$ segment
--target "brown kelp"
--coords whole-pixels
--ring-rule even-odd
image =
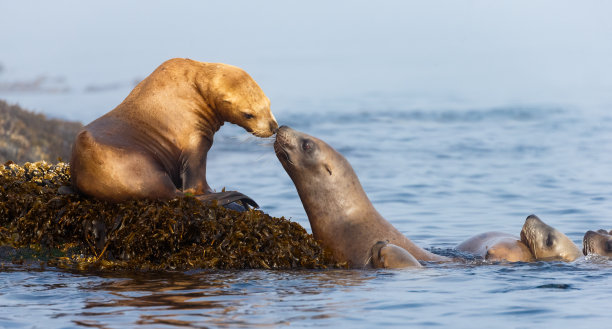
[[[256,210],[237,212],[214,204],[208,205],[188,196],[164,202],[143,200],[113,204],[85,197],[72,192],[69,186],[69,166],[64,163],[51,164],[43,161],[20,166],[10,162],[0,166],[0,246],[14,250],[29,250],[28,255],[51,265],[81,269],[136,270],[184,270],[197,268],[232,269],[258,268],[263,269],[322,268],[342,265],[335,264],[330,253],[322,248],[300,225],[283,218],[275,218]],[[0,252],[0,257],[22,258],[24,254],[5,252]]]

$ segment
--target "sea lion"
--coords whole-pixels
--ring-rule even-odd
[[[385,241],[378,241],[371,249],[371,265],[375,268],[392,268],[419,267],[421,266],[417,259],[405,249]]]
[[[206,163],[207,153],[212,146],[214,133],[227,121],[239,125],[257,137],[268,137],[274,134],[278,126],[270,107],[270,102],[256,82],[242,69],[227,64],[198,62],[193,60],[176,58],[166,61],[134,88],[124,101],[111,111],[87,125],[76,137],[70,162],[73,188],[82,193],[99,199],[116,202],[134,199],[171,199],[188,193],[202,200],[219,200],[221,204],[239,200],[253,201],[239,192],[227,192],[213,193],[206,179]]]
[[[545,223],[535,215],[531,215],[527,217],[520,234],[522,242],[527,245],[536,260],[543,261],[556,261],[556,260],[569,262],[573,261],[582,255],[580,249],[563,233]]]
[[[483,258],[490,261],[529,262],[534,260],[533,255],[527,246],[517,237],[510,234],[499,232],[486,232],[475,236],[463,242],[456,247],[457,250],[472,254]]]
[[[368,198],[349,162],[339,153],[323,141],[285,126],[281,126],[278,130],[274,147],[277,157],[295,185],[308,217],[314,237],[333,252],[336,259],[341,262],[345,261],[352,267],[375,267],[379,266],[394,267],[421,266],[417,260],[430,261],[444,261],[448,259],[427,251],[419,247],[402,234],[378,213]]]
[[[612,257],[612,231],[608,231],[601,229],[597,231],[589,231],[584,235],[583,242],[583,253],[585,256],[591,254],[599,255],[608,257]]]
[[[498,232],[489,232],[480,234],[469,239],[463,242],[456,247],[457,250],[467,252],[491,261],[524,262],[528,262],[540,260],[552,261],[553,260],[572,261],[580,256],[580,252],[576,245],[564,234],[552,227],[546,224],[535,215],[531,215],[526,218],[520,234],[520,239],[510,234]]]

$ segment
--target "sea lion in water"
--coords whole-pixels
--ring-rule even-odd
[[[257,205],[239,192],[227,192],[213,193],[206,179],[206,155],[212,145],[214,133],[227,121],[239,125],[257,137],[268,137],[274,134],[278,126],[270,108],[270,101],[257,84],[246,72],[235,66],[217,63],[205,63],[187,59],[172,59],[165,62],[136,86],[123,102],[111,111],[87,125],[76,137],[70,162],[73,187],[78,191],[95,198],[116,202],[134,199],[170,199],[189,193],[202,200],[218,200],[223,204],[242,199]]]
[[[417,260],[430,261],[443,261],[448,259],[429,252],[419,247],[402,234],[380,215],[369,200],[349,162],[339,153],[323,141],[285,126],[281,126],[278,130],[274,146],[278,159],[294,183],[308,217],[314,237],[331,250],[338,261],[346,261],[352,267],[394,267],[421,266]]]
[[[608,231],[601,229],[597,231],[589,231],[584,235],[583,242],[583,253],[585,256],[591,254],[599,255],[608,257],[612,257],[612,231]]]
[[[524,262],[529,262],[534,260],[533,255],[527,246],[521,242],[519,238],[510,234],[499,232],[486,232],[475,236],[463,242],[456,247],[457,250],[461,251],[482,257],[487,260],[493,261]]]
[[[457,246],[456,249],[476,255],[492,261],[525,262],[540,260],[553,261],[553,260],[572,261],[580,256],[580,251],[576,245],[564,234],[552,227],[546,224],[535,215],[531,215],[526,218],[520,234],[520,239],[512,235],[498,232],[489,232],[478,235],[467,240]]]
[[[556,260],[569,262],[573,261],[582,255],[580,249],[566,235],[554,228],[548,225],[534,215],[530,215],[526,220],[521,231],[521,240],[531,251],[536,260],[549,261],[556,261]]]

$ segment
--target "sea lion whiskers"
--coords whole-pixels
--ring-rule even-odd
[[[274,162],[275,156],[268,152],[266,152],[261,154],[254,160],[257,162],[270,163]]]
[[[280,158],[281,154],[282,156],[290,165],[294,166],[296,165],[292,162],[290,157],[287,151],[283,148],[279,146],[278,148],[276,143],[274,146],[275,153],[278,158]]]
[[[266,137],[258,137],[254,135],[250,134],[240,134],[242,135],[235,136],[231,136],[230,138],[238,141],[239,144],[253,143],[259,146],[270,147],[268,146],[273,146],[275,139],[275,135],[270,136]]]
[[[252,135],[248,134],[240,134],[238,135],[233,135],[226,137],[230,140],[234,141],[238,144],[240,145],[248,143],[250,143]]]
[[[255,143],[259,146],[267,148],[273,148],[274,146],[275,139],[272,137],[268,137],[264,138],[259,138],[262,140]]]

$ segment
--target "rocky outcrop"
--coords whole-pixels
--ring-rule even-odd
[[[5,262],[43,262],[51,266],[90,270],[183,270],[208,268],[213,269],[255,269],[322,268],[347,265],[334,263],[331,252],[326,250],[301,226],[284,218],[276,218],[255,210],[238,212],[213,204],[205,204],[192,197],[185,197],[167,201],[140,200],[114,204],[85,197],[72,192],[68,186],[70,178],[69,165],[62,163],[36,162],[21,166],[11,163],[0,165],[0,267]]]
[[[82,123],[48,118],[43,114],[31,112],[23,109],[17,105],[11,105],[0,99],[0,164],[10,160],[19,163],[31,162],[44,160],[56,162],[58,158],[67,160],[70,158],[72,143],[77,133],[83,127]]]

